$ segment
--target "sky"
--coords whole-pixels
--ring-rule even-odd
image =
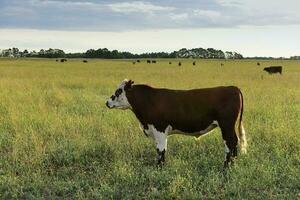
[[[156,0],[140,1],[116,0],[0,0],[0,49],[15,47],[22,49],[34,50],[53,48],[59,48],[69,52],[84,52],[89,49],[105,48],[136,53],[164,51],[169,52],[183,48],[213,48],[231,51],[236,51],[246,56],[262,56],[285,57],[300,55],[300,0],[294,0],[180,0]]]

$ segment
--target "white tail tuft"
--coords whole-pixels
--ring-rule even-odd
[[[246,154],[247,152],[247,142],[245,130],[242,123],[239,124],[239,129],[238,131],[239,135],[239,139],[241,152],[242,154]]]

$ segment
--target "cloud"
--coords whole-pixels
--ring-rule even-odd
[[[20,7],[8,6],[2,9],[3,14],[1,15],[8,17],[21,17],[33,15],[34,13],[31,9]]]
[[[221,15],[221,13],[217,11],[211,10],[203,10],[195,9],[197,10],[193,10],[193,14],[198,17],[204,17],[215,20],[220,19]]]
[[[26,0],[0,0],[0,28],[23,28],[57,30],[75,30],[98,31],[118,31],[156,29],[190,29],[210,27],[227,27],[232,28],[246,26],[257,26],[274,25],[283,26],[300,24],[300,15],[298,10],[300,3],[294,0],[285,0],[285,4],[268,0],[261,1],[257,0],[245,0],[241,1],[233,0],[163,0],[132,1],[126,0],[119,0],[115,1],[103,0]]]
[[[143,13],[152,13],[162,11],[171,11],[175,9],[174,7],[167,7],[154,5],[150,3],[146,2],[139,1],[135,1],[133,2],[125,2],[110,4],[107,5],[111,10],[115,12],[126,13],[138,12]]]
[[[171,19],[175,21],[179,21],[186,20],[189,18],[189,14],[187,13],[182,13],[178,14],[174,13],[171,13],[170,16]]]
[[[234,0],[217,0],[217,3],[221,5],[222,6],[227,6],[231,7],[235,6],[234,7],[238,6],[242,6],[243,5],[240,1]]]

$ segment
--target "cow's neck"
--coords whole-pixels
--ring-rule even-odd
[[[126,96],[130,104],[132,109],[131,109],[133,113],[134,113],[140,122],[141,123],[144,125],[146,125],[145,112],[148,112],[150,99],[149,100],[149,95],[145,94],[148,92],[142,89],[144,88],[140,88],[139,85],[136,85],[126,92]]]

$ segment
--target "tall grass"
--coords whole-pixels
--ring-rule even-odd
[[[261,66],[256,66],[256,61],[241,60],[237,61],[197,60],[197,66],[192,66],[192,60],[181,60],[183,64],[180,68],[176,60],[172,60],[172,65],[168,64],[169,60],[158,60],[158,64],[147,64],[143,61],[134,65],[128,60],[90,60],[86,65],[79,60],[70,60],[65,63],[58,63],[50,59],[32,59],[24,60],[0,59],[0,199],[51,199],[55,198],[82,199],[225,199],[300,199],[300,61],[261,61]],[[185,136],[171,136],[168,140],[167,162],[162,169],[156,169],[155,164],[156,153],[154,143],[143,135],[134,116],[130,111],[108,110],[105,106],[105,101],[114,91],[116,87],[125,78],[131,78],[137,83],[146,83],[155,87],[164,87],[182,89],[209,87],[221,85],[235,85],[241,88],[245,99],[244,123],[249,142],[248,155],[239,156],[234,165],[224,174],[222,170],[224,153],[220,130],[216,130],[198,140]],[[273,64],[284,65],[283,75],[268,75],[262,71],[263,67]],[[219,66],[222,61],[224,66]]]

